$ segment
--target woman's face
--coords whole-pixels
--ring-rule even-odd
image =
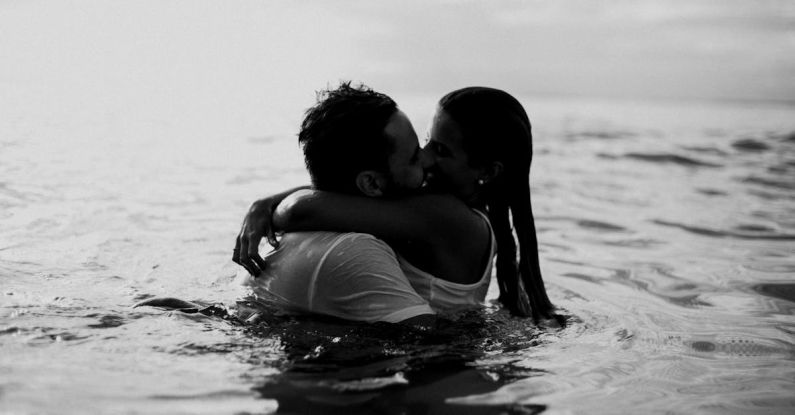
[[[481,175],[481,169],[475,168],[469,165],[469,158],[464,148],[464,138],[461,126],[455,121],[442,109],[438,108],[434,117],[428,142],[425,148],[435,159],[435,169],[429,183],[436,190],[451,193],[466,202],[471,200],[478,190],[477,182]]]

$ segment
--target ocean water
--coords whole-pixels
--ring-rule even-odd
[[[269,413],[502,414],[658,413],[787,414],[795,410],[795,142],[793,6],[786,1],[638,0],[544,2],[408,1],[371,7],[370,2],[156,1],[117,2],[0,0],[0,414],[265,414]],[[235,238],[250,203],[260,196],[308,182],[295,137],[303,110],[312,104],[315,91],[342,78],[360,80],[394,97],[424,137],[437,99],[454,88],[477,84],[504,88],[522,100],[534,125],[535,151],[531,180],[542,269],[550,297],[569,322],[564,329],[508,317],[494,303],[428,335],[315,319],[272,318],[252,327],[221,317],[131,307],[156,295],[230,306],[245,295],[242,270],[230,260]]]
[[[631,101],[520,95],[534,125],[535,153],[531,181],[543,272],[551,298],[570,323],[563,329],[508,317],[494,304],[424,337],[392,328],[303,319],[272,319],[258,326],[239,325],[222,318],[131,307],[155,295],[230,305],[246,294],[241,271],[230,259],[239,224],[250,202],[258,196],[307,181],[294,134],[299,114],[277,114],[272,128],[252,137],[225,125],[188,129],[166,117],[139,118],[134,122],[117,115],[73,108],[44,116],[22,111],[1,121],[0,161],[0,413],[150,413],[457,413],[790,413],[795,407],[795,139],[795,107],[777,104],[694,101]],[[428,124],[436,95],[395,96],[422,133]]]

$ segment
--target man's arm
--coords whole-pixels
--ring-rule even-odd
[[[259,253],[259,245],[264,235],[272,246],[276,247],[278,242],[275,236],[275,230],[272,224],[273,211],[283,199],[296,191],[310,188],[308,185],[291,189],[259,200],[253,203],[245,217],[233,251],[233,261],[242,266],[253,276],[258,276],[266,265],[264,260]]]
[[[287,231],[297,231],[318,230],[342,232],[358,232],[371,234],[384,240],[405,244],[432,245],[443,239],[448,240],[460,237],[463,232],[480,223],[479,218],[461,201],[450,195],[428,194],[404,197],[399,199],[390,199],[348,195],[308,189],[292,193],[277,206],[273,216],[273,224],[276,229]]]

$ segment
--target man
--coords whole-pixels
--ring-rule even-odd
[[[253,292],[289,311],[323,314],[356,321],[402,323],[430,325],[436,316],[427,301],[418,295],[404,275],[394,251],[384,242],[368,234],[321,232],[298,232],[285,234],[278,243],[272,234],[267,238],[279,247],[263,260],[256,254],[261,235],[240,235],[233,259],[256,277],[251,283]],[[354,87],[344,82],[339,88],[321,93],[317,104],[307,111],[299,136],[314,189],[375,197],[391,197],[421,188],[430,159],[420,149],[417,137],[409,121],[391,98],[364,87]],[[251,210],[269,210],[294,189],[255,204]],[[243,229],[264,229],[269,227],[244,225]],[[264,216],[249,214],[247,220]]]

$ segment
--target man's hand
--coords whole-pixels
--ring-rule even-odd
[[[255,278],[266,268],[266,261],[259,255],[259,245],[264,236],[274,248],[279,247],[272,221],[273,211],[283,199],[297,190],[308,187],[299,187],[274,195],[265,198],[254,202],[245,217],[233,252],[233,261],[242,266]]]

